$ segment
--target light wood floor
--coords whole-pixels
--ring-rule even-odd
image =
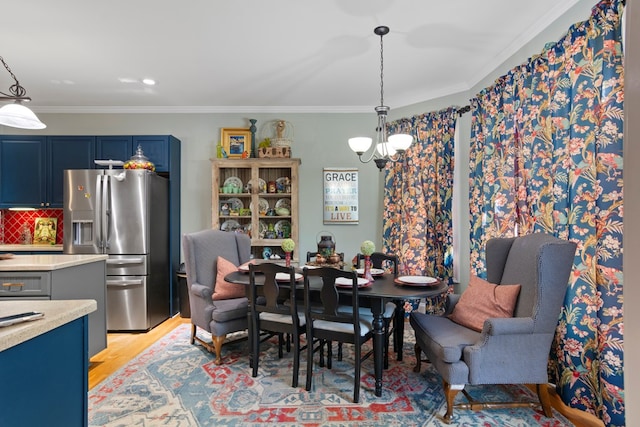
[[[90,389],[108,377],[148,347],[182,323],[191,323],[189,318],[184,319],[178,316],[176,316],[162,323],[146,333],[108,333],[107,340],[107,348],[100,352],[90,359],[89,374],[88,380]]]
[[[177,316],[162,323],[147,333],[108,333],[107,348],[94,356],[90,361],[89,374],[89,390],[108,377],[156,341],[183,323],[190,323],[190,319]],[[592,415],[566,406],[552,388],[550,394],[553,407],[561,413],[577,426],[584,427],[604,427],[604,423]]]

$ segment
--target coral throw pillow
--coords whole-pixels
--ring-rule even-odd
[[[217,271],[216,282],[212,299],[215,300],[220,300],[244,297],[246,296],[246,286],[232,283],[225,281],[224,278],[227,274],[237,271],[238,267],[231,262],[220,256],[219,255],[217,262]]]
[[[501,318],[512,317],[520,290],[521,284],[507,285],[499,285],[493,284],[476,276],[471,276],[469,286],[462,294],[452,313],[448,317],[453,321],[459,324],[478,331],[482,331],[484,321],[489,318]]]

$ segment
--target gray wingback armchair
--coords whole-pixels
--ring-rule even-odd
[[[411,313],[410,322],[415,331],[417,364],[414,371],[420,372],[420,356],[423,351],[442,378],[447,406],[445,421],[450,422],[454,408],[477,409],[484,407],[537,405],[537,402],[528,403],[514,402],[498,405],[494,402],[483,404],[479,402],[454,404],[455,395],[467,384],[535,384],[540,402],[546,417],[551,416],[548,388],[547,361],[574,260],[576,244],[540,233],[514,238],[497,238],[489,240],[486,245],[487,281],[496,284],[521,284],[513,318],[492,318],[485,320],[481,333],[453,322],[446,316],[452,312],[461,295],[448,295],[446,313],[440,316],[415,312]]]
[[[228,333],[244,330],[248,328],[247,314],[248,310],[248,299],[244,297],[221,300],[212,300],[216,280],[218,255],[237,265],[247,262],[250,258],[250,240],[246,235],[215,230],[205,230],[183,235],[183,247],[191,313],[192,330],[191,337],[191,345],[196,340],[216,356],[215,363],[222,364],[221,351],[222,345]],[[212,345],[197,336],[197,326],[212,334]]]

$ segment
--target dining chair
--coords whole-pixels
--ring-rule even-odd
[[[278,334],[278,352],[279,358],[283,358],[283,336],[287,333],[287,339],[291,338],[293,342],[293,358],[292,387],[298,387],[298,376],[300,361],[300,352],[306,347],[301,347],[300,340],[300,335],[306,332],[304,311],[298,311],[298,306],[296,298],[296,286],[295,269],[273,263],[249,264],[250,285],[249,290],[249,328],[252,376],[256,377],[258,373],[260,337],[262,331]],[[256,273],[262,273],[264,277],[264,284],[257,284],[256,279]],[[286,280],[279,280],[280,274]]]
[[[403,351],[395,337],[394,330],[397,323],[404,321],[402,308],[404,301],[397,299],[389,302],[385,306],[385,310],[383,314],[385,338],[384,353],[384,368],[387,369],[389,364],[389,349],[389,337],[394,333],[394,350],[397,356]],[[380,252],[373,252],[370,257],[371,267],[387,271],[389,268],[395,277],[398,277],[399,263],[398,256],[393,254],[387,254]],[[357,266],[364,262],[365,256],[359,252],[356,256],[357,262]],[[394,328],[391,328],[392,321],[394,324]]]
[[[358,300],[359,296],[358,279],[357,274],[353,271],[346,271],[329,267],[324,267],[309,269],[305,267],[303,271],[304,281],[304,295],[307,341],[318,340],[320,349],[325,342],[329,344],[328,348],[327,367],[331,369],[331,342],[346,343],[354,344],[354,362],[355,366],[353,403],[359,403],[361,369],[361,363],[373,353],[371,350],[362,356],[362,345],[373,337],[373,327],[370,318],[365,318],[360,315]],[[346,280],[351,286],[351,296],[353,300],[350,311],[339,310],[339,293],[335,282],[339,279]],[[307,345],[307,367],[306,390],[311,392],[313,372],[313,361],[314,345]],[[322,283],[320,289],[312,290],[310,283],[313,277],[321,278]],[[318,301],[312,293],[319,293],[319,304],[314,303]]]

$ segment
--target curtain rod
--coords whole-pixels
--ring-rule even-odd
[[[470,105],[465,105],[467,106],[463,107],[457,111],[457,112],[460,118],[463,114],[464,114],[470,111]]]

